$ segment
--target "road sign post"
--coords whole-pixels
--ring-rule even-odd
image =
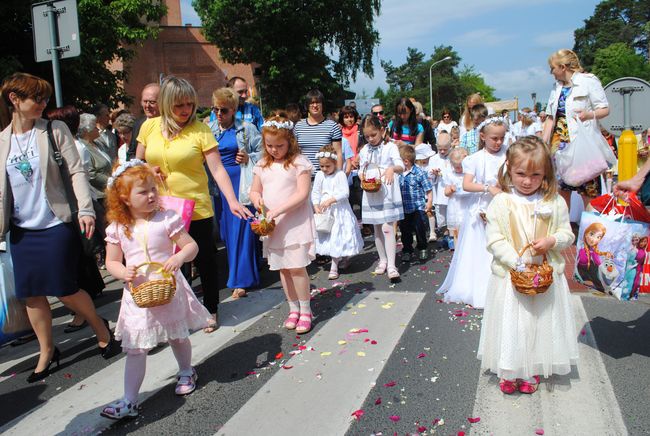
[[[56,103],[59,108],[63,105],[60,68],[60,59],[79,56],[80,50],[77,9],[76,0],[50,0],[32,5],[32,22],[35,58],[36,62],[52,61],[54,87]]]

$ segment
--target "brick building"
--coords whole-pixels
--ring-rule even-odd
[[[174,75],[189,80],[197,90],[200,106],[211,107],[211,95],[214,90],[225,85],[229,77],[238,76],[244,77],[253,89],[254,96],[255,80],[253,76],[253,66],[244,64],[228,64],[221,59],[218,48],[206,40],[201,33],[201,27],[184,26],[181,19],[180,0],[162,0],[167,4],[168,14],[160,21],[160,32],[157,38],[145,42],[142,47],[136,47],[136,56],[125,65],[129,71],[128,80],[125,84],[125,91],[135,99],[131,109],[134,113],[139,113],[139,98],[141,89],[148,83],[158,82],[161,75]],[[114,68],[122,68],[118,63]]]

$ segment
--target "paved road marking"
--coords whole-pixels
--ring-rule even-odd
[[[42,434],[45,428],[48,434],[94,434],[110,426],[111,420],[100,417],[99,412],[101,407],[123,395],[124,359],[120,360],[87,378],[22,416],[17,418],[0,428],[0,434],[15,435]],[[220,306],[220,329],[209,335],[199,331],[192,335],[193,353],[193,362],[198,364],[214,354],[227,343],[244,330],[259,320],[265,313],[284,300],[283,290],[275,288],[250,293],[247,299],[226,302]],[[148,357],[147,366],[148,370],[141,390],[140,401],[144,401],[175,378],[176,370],[172,350],[168,347],[163,350]]]
[[[552,382],[542,383],[537,393],[532,395],[503,395],[498,388],[498,380],[495,375],[482,372],[479,378],[473,416],[482,418],[480,423],[472,426],[471,435],[493,434],[498,435],[518,435],[535,434],[536,429],[543,429],[546,436],[563,435],[627,435],[627,431],[608,375],[589,324],[580,296],[573,294],[571,298],[573,312],[576,323],[576,331],[579,336],[579,359],[577,367],[568,375],[563,377],[553,376]]]
[[[219,435],[235,435],[250,434],[256,423],[266,423],[264,434],[269,435],[286,435],[298,432],[312,436],[345,434],[349,427],[352,413],[360,408],[403,332],[404,325],[408,324],[424,297],[425,293],[386,292],[375,291],[362,295],[357,295],[310,340],[305,344],[307,348],[286,362],[285,366],[290,368],[276,373],[219,431]],[[351,329],[367,329],[369,332],[350,333]],[[367,338],[378,342],[363,342]]]

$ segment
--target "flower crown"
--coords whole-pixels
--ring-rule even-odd
[[[519,115],[520,115],[529,119],[535,120],[537,118],[537,114],[534,112],[528,112],[518,111]]]
[[[507,129],[508,123],[508,119],[504,117],[492,117],[485,120],[477,127],[477,131],[482,131],[487,125],[492,124],[500,123],[506,126]]]
[[[111,187],[119,176],[121,176],[127,169],[138,166],[146,165],[146,162],[139,159],[133,159],[118,166],[113,172],[107,181],[107,187]]]
[[[338,158],[337,154],[334,152],[335,153],[329,152],[321,152],[323,151],[316,153],[315,157],[319,159],[322,158],[328,158],[336,161]]]
[[[292,121],[288,121],[280,122],[273,120],[266,120],[262,125],[262,127],[274,127],[279,129],[283,129],[292,130],[294,126],[294,124]]]

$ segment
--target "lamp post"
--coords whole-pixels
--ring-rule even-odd
[[[431,65],[429,69],[429,77],[430,99],[430,115],[432,119],[433,117],[433,102],[432,81],[432,68],[436,65],[438,64],[452,59],[451,56],[446,56],[446,57],[435,62],[431,64]]]

